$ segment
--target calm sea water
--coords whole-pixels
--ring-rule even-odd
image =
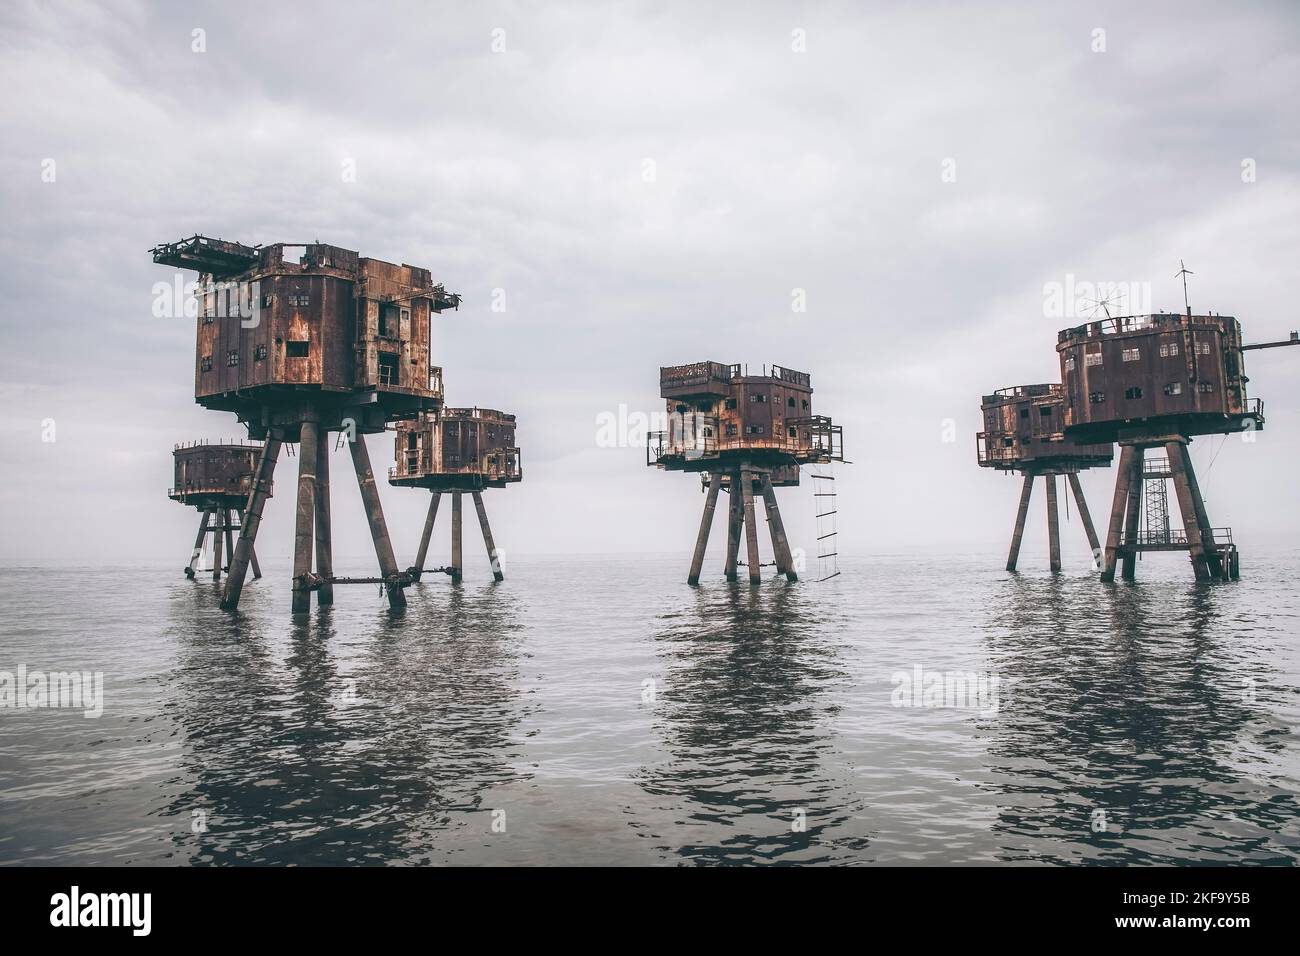
[[[288,616],[288,566],[267,561],[267,579],[247,587],[239,615],[221,613],[212,583],[185,581],[175,569],[0,570],[0,668],[103,670],[107,706],[99,720],[68,710],[0,709],[0,863],[237,864],[708,864],[1237,863],[1293,864],[1300,860],[1300,752],[1294,732],[1300,710],[1300,553],[1248,554],[1239,584],[1194,585],[1183,555],[1144,560],[1138,584],[1103,588],[1081,566],[1053,579],[1026,553],[1019,577],[1005,574],[996,548],[983,555],[885,556],[842,563],[843,575],[825,583],[727,585],[715,568],[698,591],[682,583],[688,555],[591,559],[515,557],[501,586],[472,566],[462,587],[438,577],[413,589],[406,614],[392,618],[373,587],[339,587],[336,607],[295,625]],[[970,672],[998,678],[996,706],[899,706],[895,674]]]

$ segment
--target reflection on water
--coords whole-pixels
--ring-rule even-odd
[[[1013,578],[1004,581],[984,629],[992,666],[1011,685],[993,730],[988,762],[1000,806],[994,829],[1001,859],[1012,861],[1171,863],[1183,860],[1280,863],[1295,861],[1297,808],[1294,786],[1241,772],[1250,764],[1277,764],[1288,746],[1289,728],[1271,714],[1277,687],[1270,640],[1226,616],[1224,607],[1242,596],[1231,587],[1172,581],[1097,589],[1091,580]]]
[[[352,625],[345,637],[335,620],[340,607],[322,609],[290,625],[288,649],[281,663],[268,654],[263,625],[249,619],[196,632],[183,624],[198,609],[182,607],[174,630],[180,655],[166,688],[166,708],[184,731],[182,765],[193,781],[163,811],[202,820],[207,831],[177,835],[193,862],[250,862],[336,864],[430,859],[437,835],[454,826],[457,814],[477,809],[482,788],[516,775],[512,731],[521,716],[515,690],[519,599],[491,586],[475,593],[457,587],[442,589],[437,599],[413,602],[402,616],[372,610],[369,630]]]
[[[849,857],[866,845],[866,838],[843,831],[859,806],[846,768],[837,765],[833,721],[838,711],[826,691],[848,680],[840,649],[841,614],[816,605],[817,590],[792,588],[779,580],[757,589],[738,583],[697,590],[690,608],[663,617],[656,644],[665,666],[664,688],[657,707],[657,729],[669,758],[642,771],[638,782],[654,798],[670,798],[682,825],[664,850],[698,862],[821,862]]]
[[[0,665],[104,671],[105,715],[94,721],[68,710],[0,710],[0,863],[890,863],[895,864],[1300,862],[1300,750],[1293,729],[1300,717],[1300,599],[1294,589],[1300,554],[1252,558],[1248,574],[1236,584],[1197,585],[1174,562],[1144,566],[1139,583],[1103,587],[1088,573],[1005,575],[998,556],[848,559],[831,582],[682,585],[680,559],[540,558],[518,563],[505,583],[428,581],[413,589],[403,615],[363,586],[340,590],[336,606],[293,622],[288,613],[288,563],[247,589],[238,615],[218,610],[219,588],[160,569],[75,572],[0,569]],[[897,705],[892,674],[925,671],[981,672],[1002,680],[997,710]]]

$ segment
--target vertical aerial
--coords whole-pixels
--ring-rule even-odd
[[[471,494],[495,582],[504,580],[502,562],[491,531],[482,495],[487,488],[503,488],[522,479],[521,455],[516,443],[516,417],[512,414],[477,407],[471,408],[445,408],[396,424],[395,463],[389,472],[389,482],[395,486],[429,488],[431,498],[414,565],[406,573],[417,582],[425,571],[447,572],[453,583],[460,583],[463,574],[462,537],[462,494]],[[431,568],[424,567],[442,494],[451,494],[452,552],[450,566]]]
[[[1064,411],[1061,386],[1057,384],[1039,384],[1002,389],[982,398],[983,431],[977,434],[977,458],[980,466],[1023,475],[1021,496],[1006,566],[1008,572],[1016,570],[1026,520],[1035,480],[1041,476],[1045,483],[1049,540],[1049,563],[1052,572],[1062,569],[1057,502],[1057,475],[1064,475],[1069,483],[1095,562],[1099,559],[1101,549],[1078,477],[1078,472],[1089,468],[1109,466],[1114,455],[1110,443],[1077,444],[1063,434]]]
[[[378,583],[386,590],[391,608],[403,607],[409,576],[397,568],[364,437],[385,430],[387,423],[436,410],[441,404],[441,370],[430,362],[432,314],[458,306],[460,298],[434,283],[428,269],[365,258],[353,251],[319,243],[252,246],[197,236],[151,249],[154,262],[199,272],[195,378],[195,400],[204,407],[236,413],[251,438],[263,443],[221,602],[224,609],[237,608],[281,446],[297,444],[299,463],[293,573],[293,612],[308,611],[312,591],[322,605],[332,603],[335,583]],[[331,432],[348,444],[378,562],[378,578],[340,578],[333,573],[330,504],[329,452]]]
[[[760,375],[749,375],[741,365],[702,362],[660,369],[661,396],[666,400],[670,429],[650,434],[646,463],[665,470],[699,473],[707,483],[705,504],[687,582],[698,585],[720,491],[728,492],[728,540],[724,574],[729,582],[738,580],[740,536],[745,535],[747,575],[751,584],[760,584],[761,575],[754,495],[762,495],[777,571],[796,582],[797,572],[775,495],[775,487],[799,485],[800,465],[843,461],[842,430],[829,417],[812,414],[810,375],[775,365]]]

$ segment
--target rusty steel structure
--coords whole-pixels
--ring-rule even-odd
[[[748,580],[752,585],[762,582],[754,497],[761,494],[765,508],[777,571],[791,581],[799,579],[773,488],[798,484],[800,465],[843,461],[842,429],[828,417],[812,414],[812,388],[809,374],[775,365],[754,376],[739,364],[700,362],[660,369],[661,397],[665,399],[670,429],[649,433],[646,464],[665,470],[700,473],[706,484],[706,500],[688,578],[688,584],[698,585],[719,492],[728,491],[728,540],[724,575],[728,581],[737,581],[742,527],[745,533]]]
[[[396,424],[395,463],[389,471],[390,485],[430,489],[431,498],[414,565],[406,573],[417,582],[426,571],[448,573],[453,583],[461,582],[463,574],[462,545],[462,494],[471,494],[495,582],[504,580],[502,562],[491,531],[482,495],[486,488],[504,488],[523,479],[521,454],[516,442],[516,416],[492,409],[445,407]],[[451,494],[451,565],[437,568],[424,568],[442,493]]]
[[[1108,467],[1114,457],[1111,443],[1078,444],[1064,434],[1064,402],[1060,384],[1051,383],[1006,388],[982,397],[981,409],[984,429],[976,437],[978,464],[982,467],[1024,475],[1021,496],[1006,566],[1008,572],[1016,570],[1028,511],[1036,478],[1043,476],[1046,490],[1050,569],[1054,572],[1061,570],[1061,554],[1057,497],[1057,475],[1065,475],[1072,492],[1094,559],[1100,556],[1100,545],[1078,477],[1078,471],[1099,467]]]
[[[262,445],[251,442],[216,443],[201,441],[174,445],[174,484],[168,491],[168,498],[197,509],[200,513],[200,523],[189,563],[184,568],[185,575],[192,580],[196,575],[196,565],[207,537],[211,534],[213,559],[212,579],[219,582],[223,569],[223,540],[225,561],[234,555],[233,534],[241,528],[246,503],[252,490]],[[250,549],[250,563],[255,578],[262,577],[255,554]],[[273,491],[268,485],[267,498]]]
[[[237,608],[280,449],[285,445],[299,445],[292,612],[307,612],[313,591],[321,605],[332,604],[335,583],[379,583],[393,608],[404,606],[409,576],[397,568],[364,437],[385,430],[388,423],[436,410],[442,403],[441,369],[431,364],[431,315],[458,307],[460,298],[434,282],[428,269],[362,257],[357,252],[322,243],[251,245],[197,236],[150,249],[154,262],[199,273],[194,397],[201,406],[235,413],[253,440],[264,440],[221,601],[223,609]],[[346,437],[380,569],[378,578],[341,578],[333,573],[329,480],[330,433]]]
[[[1065,436],[1080,442],[1117,442],[1121,452],[1101,571],[1102,581],[1113,582],[1118,564],[1123,580],[1134,580],[1136,555],[1146,551],[1188,551],[1196,580],[1235,579],[1239,574],[1239,556],[1230,528],[1214,528],[1210,522],[1187,446],[1197,436],[1261,430],[1264,424],[1262,401],[1247,397],[1244,351],[1300,343],[1294,333],[1288,342],[1242,345],[1240,322],[1231,316],[1193,315],[1189,306],[1185,314],[1155,314],[1108,318],[1060,331],[1057,344],[1063,384]],[[1167,480],[1173,481],[1184,528],[1168,527]],[[1144,496],[1146,500],[1146,529],[1142,528]],[[1147,457],[1150,450],[1163,450],[1165,455]]]

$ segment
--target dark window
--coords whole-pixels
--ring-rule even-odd
[[[272,307],[273,301],[273,296],[268,294],[262,297],[262,308],[268,308]]]
[[[760,435],[764,433],[764,426],[746,426],[745,431],[745,435]]]
[[[398,370],[399,360],[397,355],[382,353],[378,356],[379,384],[383,386],[397,386],[399,382]]]
[[[802,399],[802,408],[806,411],[809,407],[809,401],[806,399]]]
[[[306,340],[291,340],[286,343],[286,356],[292,358],[307,358],[309,349],[309,342]]]
[[[750,403],[766,403],[768,399],[766,394],[758,393],[750,393]]]
[[[203,356],[201,359],[201,371],[210,371],[213,365],[211,356]]]
[[[1097,391],[1090,393],[1089,398],[1090,403],[1095,404],[1102,404],[1105,400],[1104,392]]]
[[[796,408],[796,399],[792,396],[788,398],[788,408]]]
[[[254,358],[258,361],[266,359],[268,354],[268,347],[264,344],[260,344],[256,346],[255,345]]]
[[[213,316],[205,312],[205,313],[202,319],[202,324],[211,324],[214,320]]]
[[[1134,386],[1125,390],[1125,399],[1130,400],[1141,399],[1143,395],[1142,387]]]
[[[227,354],[227,367],[239,366],[239,354],[238,350],[229,350]]]
[[[1022,407],[1019,411],[1019,417],[1026,419],[1029,417],[1030,413],[1029,409],[1026,407]]]
[[[1051,406],[1040,406],[1040,417],[1050,417],[1053,410]]]
[[[788,433],[789,437],[793,438],[797,438],[797,428],[794,426],[788,426]]]
[[[1215,384],[1211,382],[1201,382],[1198,387],[1198,391],[1202,393],[1211,393],[1215,391]]]
[[[731,398],[725,400],[725,409],[734,409],[737,407],[737,403],[735,399]]]
[[[1182,385],[1180,381],[1166,384],[1163,388],[1164,394],[1170,396],[1182,394]]]
[[[288,297],[290,306],[295,307],[307,307],[310,303],[310,296],[304,293],[292,294]]]
[[[726,424],[725,434],[728,436],[735,436],[737,433],[737,426],[733,424]]]
[[[1002,439],[1003,447],[1012,447],[1014,444],[1014,438],[1010,437],[1006,437]]]

